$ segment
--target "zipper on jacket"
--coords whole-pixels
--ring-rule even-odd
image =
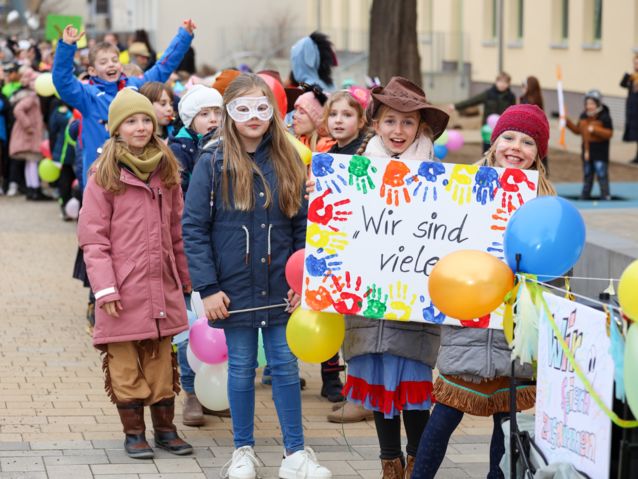
[[[158,192],[159,205],[160,215],[160,220],[162,217],[162,206],[163,208],[162,201],[162,191],[160,187],[159,186],[157,190]]]
[[[156,319],[156,325],[158,336],[158,340],[161,340],[161,334],[160,330],[159,321],[160,320]]]

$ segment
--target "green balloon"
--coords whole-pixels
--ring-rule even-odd
[[[490,143],[491,141],[492,128],[487,124],[485,124],[481,129],[481,133],[482,139],[484,143]]]
[[[439,138],[436,139],[434,143],[436,145],[446,145],[446,144],[448,140],[448,132],[449,131],[445,130],[444,131]]]
[[[39,162],[38,171],[39,175],[42,180],[48,183],[56,181],[60,176],[61,169],[59,165],[49,158],[46,158]]]
[[[258,367],[263,367],[267,365],[267,362],[264,347],[263,340],[263,336],[260,328],[258,338],[258,351],[257,355],[258,363]]]
[[[638,366],[638,326],[632,322],[625,339],[624,366],[624,378],[626,399],[634,416],[638,417],[638,375],[634,368]]]

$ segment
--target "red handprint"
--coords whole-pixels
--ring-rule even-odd
[[[305,298],[306,303],[312,310],[320,311],[325,309],[333,304],[333,300],[328,290],[325,286],[321,285],[315,290],[309,289],[309,284],[310,280],[307,276],[306,281]]]
[[[386,197],[386,203],[391,206],[394,202],[395,207],[399,205],[399,189],[401,189],[406,203],[410,203],[410,197],[406,186],[405,178],[410,172],[410,170],[406,164],[400,161],[392,160],[388,163],[382,179],[382,185],[380,191],[380,197]],[[386,186],[387,188],[387,195],[386,192]]]
[[[332,204],[326,204],[325,199],[327,195],[332,193],[332,189],[327,189],[324,193],[311,202],[308,209],[308,219],[312,222],[324,225],[334,231],[339,231],[339,229],[329,223],[333,221],[346,221],[348,216],[352,214],[352,211],[337,208],[341,206],[350,203],[349,199],[340,200]]]
[[[470,328],[481,328],[483,329],[489,326],[490,319],[491,313],[476,319],[468,320],[460,320],[462,326]]]
[[[332,292],[338,299],[333,302],[334,309],[341,314],[356,314],[361,310],[363,298],[357,293],[360,289],[362,280],[360,276],[357,277],[355,284],[354,292],[350,291],[344,291],[344,287],[350,290],[351,288],[351,277],[349,272],[346,272],[345,277],[345,284],[341,282],[342,277],[333,275],[332,279],[334,287]]]
[[[500,179],[500,183],[503,190],[502,199],[502,208],[506,208],[508,212],[511,212],[519,206],[523,205],[524,201],[520,192],[519,184],[525,183],[531,191],[535,191],[535,184],[529,180],[525,171],[520,169],[506,169]],[[513,193],[516,193],[519,204],[515,207],[512,201],[513,197]]]

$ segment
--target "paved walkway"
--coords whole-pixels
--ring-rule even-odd
[[[85,331],[86,290],[70,276],[76,249],[74,224],[59,221],[57,204],[35,204],[19,198],[0,197],[0,358],[0,478],[126,479],[215,478],[233,450],[230,420],[209,417],[204,428],[181,427],[181,416],[176,419],[180,433],[196,447],[195,455],[181,459],[158,450],[154,461],[129,459],[123,452],[121,426],[114,407],[105,396],[98,355]],[[320,381],[318,366],[304,364],[302,374],[308,381],[308,387],[303,393],[304,424],[307,442],[338,478],[379,478],[377,435],[372,422],[341,426],[324,421],[331,405],[319,397]],[[491,420],[466,417],[455,434],[438,478],[486,477]],[[258,384],[256,421],[257,453],[264,463],[262,478],[276,477],[282,451],[279,428],[268,388]]]

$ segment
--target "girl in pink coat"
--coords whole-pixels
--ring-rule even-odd
[[[177,436],[173,422],[175,393],[179,391],[176,363],[171,344],[172,336],[188,328],[184,295],[192,290],[184,253],[181,229],[183,203],[178,164],[172,153],[156,135],[157,123],[152,104],[147,98],[131,89],[125,88],[118,93],[109,108],[108,123],[110,138],[104,144],[102,154],[96,162],[84,193],[78,228],[79,244],[83,251],[89,278],[96,297],[96,322],[93,334],[94,345],[104,353],[105,389],[117,407],[125,434],[125,451],[132,458],[152,458],[153,452],[145,438],[144,405],[150,406],[156,446],[180,455],[192,453],[192,447]]]

